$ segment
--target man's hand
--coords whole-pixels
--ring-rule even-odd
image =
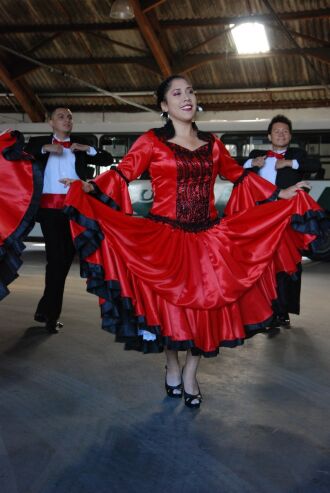
[[[73,152],[77,151],[88,152],[90,150],[90,146],[88,145],[77,143],[72,143],[71,147],[70,145],[70,150]]]
[[[292,160],[282,159],[280,159],[276,161],[275,165],[275,169],[278,170],[287,167],[292,167]]]
[[[252,167],[256,167],[261,168],[263,167],[265,163],[266,155],[264,156],[259,156],[253,159],[252,159],[251,163]]]
[[[292,186],[285,189],[282,189],[279,194],[278,197],[282,199],[290,199],[296,196],[297,192],[302,191],[307,191],[303,189],[308,189],[308,192],[311,188],[311,186],[309,182],[305,181],[301,181]]]
[[[87,193],[89,193],[93,191],[94,190],[94,186],[90,183],[80,180],[82,186],[82,190]],[[60,179],[59,182],[63,184],[66,187],[70,186],[70,185],[76,181],[77,181],[76,179],[64,178],[62,179]]]
[[[59,155],[62,155],[63,153],[63,146],[59,144],[46,144],[42,146],[42,151]]]

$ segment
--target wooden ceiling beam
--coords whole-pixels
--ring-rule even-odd
[[[174,70],[179,73],[184,72],[188,72],[197,68],[207,63],[228,60],[240,60],[263,59],[276,57],[299,56],[311,56],[329,64],[330,62],[330,49],[317,47],[317,48],[290,49],[272,50],[266,53],[248,54],[226,53],[216,53],[204,55],[188,55],[174,65]]]
[[[286,109],[295,108],[293,109],[301,108],[322,107],[329,106],[326,100],[322,99],[312,99],[297,101],[284,100],[274,100],[252,101],[247,102],[241,101],[234,101],[214,103],[207,104],[203,106],[204,111],[228,111],[248,109],[259,109],[263,110],[268,109],[275,109],[280,108]]]
[[[151,11],[147,13],[147,16],[153,27],[155,33],[162,47],[165,52],[168,59],[169,61],[172,57],[172,55],[170,47],[166,33],[161,27],[159,21],[157,17],[156,12],[152,11]]]
[[[23,53],[27,55],[29,54],[32,54],[39,49],[50,43],[51,43],[58,37],[63,33],[60,32],[56,32],[49,37],[45,38],[32,46]]]
[[[163,76],[167,77],[172,74],[172,70],[171,65],[165,50],[156,34],[150,21],[146,14],[141,10],[140,2],[137,0],[129,0],[133,8],[135,16],[135,19],[139,27],[140,32],[146,43],[153,55],[160,69]]]
[[[146,13],[154,9],[158,6],[167,1],[168,0],[141,0],[141,10],[145,13]]]
[[[126,21],[124,22],[120,22],[112,23],[114,22],[98,23],[80,23],[44,24],[30,24],[8,25],[0,25],[0,34],[30,34],[41,33],[70,32],[99,31],[122,31],[124,30],[139,29],[135,21]]]
[[[196,49],[198,49],[217,39],[218,39],[226,34],[232,30],[232,28],[225,28],[220,32],[197,44],[191,47],[184,52],[181,52],[179,55],[183,57],[187,55]]]
[[[26,60],[22,60],[22,59],[18,57],[13,55],[11,60],[10,61],[7,65],[8,70],[10,73],[13,80],[18,80],[34,71],[40,69],[40,66],[34,64]]]
[[[53,57],[41,58],[35,60],[43,64],[50,65],[92,65],[97,63],[104,64],[114,65],[119,64],[140,64],[144,66],[148,65],[157,69],[157,73],[159,73],[159,70],[152,57],[112,57],[106,56],[104,57],[96,56],[92,58],[82,57],[75,57],[57,58]]]
[[[194,69],[209,62],[227,60],[245,60],[292,56],[299,56],[303,53],[308,56],[312,56],[330,64],[330,53],[329,49],[321,47],[313,48],[272,50],[266,53],[250,54],[241,54],[224,52],[201,55],[187,55],[176,63],[172,68],[177,72],[186,72]],[[138,64],[158,74],[159,70],[154,60],[150,57],[81,57],[53,58],[41,58],[35,59],[38,63],[51,66],[64,65],[62,66],[79,65],[83,66],[88,65],[103,64],[107,65]],[[30,68],[29,62],[26,62],[26,68]],[[15,73],[11,71],[11,77],[14,78]],[[43,68],[38,65],[34,65],[38,68]],[[31,61],[31,68],[33,64]]]
[[[232,30],[232,27],[228,27],[223,29],[223,30],[186,50],[186,51],[179,55],[184,56],[190,53],[196,49],[198,49],[223,36]],[[290,32],[293,36],[308,40],[313,42],[318,43],[329,48],[330,46],[328,40],[318,38],[299,32],[290,29]],[[282,31],[282,29],[278,26],[270,23],[266,23],[266,27],[277,31]]]
[[[207,27],[224,25],[235,24],[239,24],[249,22],[255,22],[264,23],[275,22],[271,14],[255,14],[253,15],[248,15],[228,17],[204,18],[187,19],[163,21],[160,22],[161,26],[166,29],[171,29],[197,27]],[[324,9],[282,13],[278,13],[278,17],[282,20],[286,21],[307,19],[326,18],[330,18],[330,8]]]
[[[110,44],[121,47],[127,49],[131,51],[136,51],[134,52],[145,54],[143,55],[148,55],[149,51],[147,49],[143,49],[130,45],[126,43],[120,42],[111,38],[106,34],[99,33],[94,31],[87,31],[86,34],[103,40]]]
[[[153,58],[149,57],[97,57],[89,58],[66,58],[65,59],[51,58],[35,59],[40,63],[51,66],[55,66],[59,65],[68,66],[72,65],[79,66],[103,64],[106,65],[119,65],[136,64],[153,73],[159,75],[159,69]],[[11,75],[14,80],[18,80],[28,73],[32,72],[32,71],[44,69],[41,65],[14,57],[20,62],[18,64],[14,63],[10,66]]]
[[[301,56],[302,54],[316,58],[326,63],[330,63],[330,49],[321,47],[313,48],[272,50],[266,53],[250,54],[241,54],[224,52],[201,55],[186,55],[173,66],[173,70],[177,73],[190,71],[200,66],[214,61],[231,60],[245,60],[292,56]],[[83,58],[79,57],[53,58],[39,58],[35,61],[39,63],[50,66],[58,66],[56,65],[68,66],[72,65],[79,66],[102,64],[107,65],[116,65],[137,64],[159,75],[159,69],[154,60],[150,57],[87,57]],[[15,68],[18,64],[14,63],[10,67],[10,73],[13,80],[24,75],[28,71],[35,69],[42,68],[42,66],[24,60],[20,62],[20,66],[15,72]]]
[[[310,48],[303,48],[301,51],[305,54],[303,55],[311,56],[319,60],[328,64],[330,64],[330,47],[327,48],[323,47],[321,48],[312,49]]]
[[[329,42],[327,39],[323,39],[300,32],[294,30],[290,28],[288,28],[289,32],[296,38],[300,38],[303,39],[326,46],[329,48],[330,46]],[[282,28],[276,25],[269,23],[265,27],[278,31],[282,31]]]
[[[139,25],[134,21],[127,21],[123,22],[89,23],[75,23],[75,22],[64,24],[18,24],[14,25],[4,24],[0,25],[0,34],[17,34],[30,33],[32,34],[44,32],[46,33],[83,31],[120,31],[137,29]],[[247,22],[262,22],[260,23],[274,22],[273,16],[267,14],[257,14],[253,15],[237,16],[226,17],[186,19],[159,21],[162,29],[172,29],[198,27],[205,27],[226,25]],[[278,13],[278,17],[282,20],[286,21],[308,19],[323,19],[330,18],[330,8],[323,8],[325,9],[309,10],[303,11]]]
[[[14,95],[16,99],[22,107],[23,111],[27,113],[30,118],[32,122],[44,122],[46,114],[46,110],[42,104],[39,100],[33,93],[26,82],[13,80],[9,72],[4,64],[0,62],[0,78],[2,82]]]

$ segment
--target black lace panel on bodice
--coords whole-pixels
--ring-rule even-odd
[[[177,179],[176,214],[177,220],[184,223],[203,223],[209,219],[210,190],[212,182],[212,171],[213,163],[210,143],[206,143],[194,151],[192,151],[171,142],[166,142],[173,152],[177,163]]]

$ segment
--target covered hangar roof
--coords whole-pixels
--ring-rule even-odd
[[[329,106],[330,83],[330,1],[324,0],[128,0],[135,16],[128,20],[114,20],[109,16],[115,0],[1,0],[0,5],[0,112],[26,112],[32,121],[43,121],[47,112],[60,105],[65,105],[76,111],[154,111],[156,107],[154,91],[162,79],[173,73],[185,74],[190,80],[198,93],[199,104],[206,110],[226,110],[320,107]],[[232,28],[247,22],[263,24],[269,43],[269,50],[263,53],[239,54],[234,43]]]

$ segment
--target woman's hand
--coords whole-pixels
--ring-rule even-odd
[[[91,183],[80,180],[82,185],[82,190],[87,193],[89,193],[93,191],[94,190],[94,186]],[[78,180],[68,178],[64,178],[59,180],[59,182],[63,184],[66,187],[70,186],[73,182],[77,181]]]
[[[290,199],[296,196],[297,192],[301,191],[301,190],[305,191],[309,191],[311,189],[311,185],[306,181],[301,181],[292,186],[285,189],[281,189],[280,193],[279,193],[278,197],[282,199]]]

